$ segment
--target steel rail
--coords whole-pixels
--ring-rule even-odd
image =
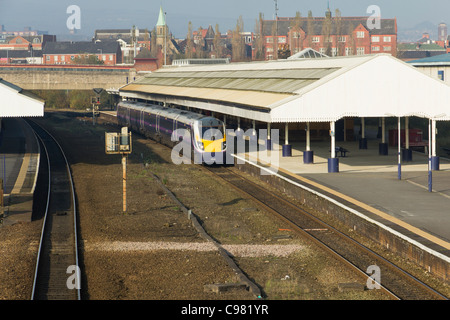
[[[351,261],[338,252],[307,230],[299,225],[277,209],[272,207],[243,188],[236,185],[218,173],[219,170],[225,170],[227,174],[231,175],[243,181],[254,190],[257,189],[262,193],[269,193],[264,188],[244,177],[239,175],[227,168],[221,167],[222,168],[205,167],[211,173],[227,182],[233,187],[239,191],[244,192],[250,197],[266,209],[275,214],[278,218],[292,226],[294,230],[298,232],[312,240],[344,262],[356,271],[360,275],[368,279],[370,275]],[[298,211],[305,215],[316,223],[327,229],[332,231],[341,238],[355,246],[360,250],[378,260],[394,270],[402,276],[415,283],[415,284],[436,297],[436,299],[448,300],[448,298],[390,261],[355,240],[324,221],[318,218],[306,210],[278,195],[270,191],[270,196]],[[385,285],[377,283],[386,293],[395,299],[401,300],[403,298],[400,297]]]
[[[47,134],[57,147],[64,159],[64,163],[69,180],[70,185],[71,205],[73,209],[73,231],[72,229],[74,240],[73,247],[74,251],[75,265],[79,267],[77,230],[77,217],[75,192],[73,180],[68,160],[61,146],[54,136],[52,135],[40,125],[33,121],[29,120],[29,124],[43,145],[47,157],[48,175],[48,185],[46,205],[38,251],[35,270],[31,299],[32,300],[36,299],[36,294],[39,269],[41,258],[41,256],[47,230],[48,217],[51,199],[52,177],[52,171],[50,161],[50,155],[47,146],[42,137],[30,123],[31,123]],[[77,300],[81,300],[81,292],[79,288],[76,288],[77,293],[76,294]],[[80,275],[77,270],[75,270],[78,283],[80,283]]]

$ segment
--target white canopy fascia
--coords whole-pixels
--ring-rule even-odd
[[[44,114],[44,108],[45,102],[39,99],[28,94],[24,93],[22,89],[10,83],[0,79],[0,117],[42,117]]]
[[[344,117],[401,117],[414,116],[439,120],[450,120],[450,109],[448,105],[450,98],[450,87],[443,82],[425,75],[411,66],[389,55],[378,55],[348,69],[344,69],[325,77],[314,84],[297,92],[298,95],[271,107],[271,122],[327,122],[336,121]]]

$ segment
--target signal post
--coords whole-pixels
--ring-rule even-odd
[[[105,148],[106,154],[122,154],[123,178],[123,213],[127,213],[127,203],[126,199],[127,190],[126,192],[127,168],[127,156],[132,152],[131,133],[132,132],[128,132],[128,127],[123,127],[120,133],[105,133]]]

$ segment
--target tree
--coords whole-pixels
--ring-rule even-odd
[[[324,46],[326,50],[325,54],[329,56],[333,55],[332,54],[332,43],[331,34],[332,22],[331,13],[328,8],[328,10],[325,19],[322,26],[322,33],[324,40]]]
[[[314,34],[314,20],[313,15],[311,9],[308,13],[307,24],[307,31],[308,45],[311,49],[312,45],[312,37]]]
[[[104,61],[99,59],[97,55],[84,53],[81,53],[73,59],[73,64],[88,65],[100,65],[104,64]]]
[[[245,43],[243,38],[241,34],[243,32],[244,28],[244,24],[242,16],[241,15],[237,21],[237,22],[235,30],[233,31],[232,38],[232,60],[235,62],[245,61]]]
[[[255,27],[255,31],[254,29],[255,35],[254,45],[255,53],[255,60],[264,60],[264,40],[263,29],[264,31],[263,25],[264,17],[263,13],[259,13],[259,18],[256,22]]]
[[[216,58],[222,58],[223,54],[223,47],[221,38],[221,34],[219,30],[219,26],[220,25],[216,24],[215,29],[215,33],[213,41],[213,45]]]
[[[336,32],[336,55],[341,57],[344,53],[345,49],[345,42],[341,41],[340,40],[343,34],[343,29],[341,13],[339,9],[336,9],[335,12]]]
[[[292,53],[295,53],[299,51],[303,50],[303,38],[302,40],[301,35],[302,21],[301,12],[297,11],[296,14],[295,18],[291,24],[291,34],[290,38],[291,40],[290,45],[290,49]]]
[[[194,43],[192,37],[192,23],[193,22],[189,21],[188,26],[187,43],[186,42],[185,55],[187,59],[189,59],[193,58],[194,52]]]

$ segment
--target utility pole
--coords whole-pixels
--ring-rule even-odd
[[[276,25],[275,30],[276,28],[275,34],[275,38],[273,43],[274,49],[275,59],[278,60],[278,9],[279,11],[278,4],[278,0],[274,0],[275,4],[275,23]]]
[[[164,24],[165,22],[164,29],[164,65],[168,64],[167,63],[167,23],[166,18],[167,14],[168,13],[164,12]]]

